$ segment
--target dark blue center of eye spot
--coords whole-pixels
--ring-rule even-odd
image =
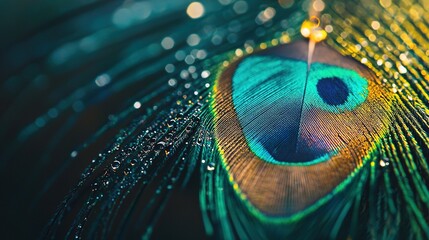
[[[333,106],[337,106],[345,103],[349,94],[349,90],[347,86],[341,79],[336,77],[331,77],[333,78],[323,78],[318,81],[317,85],[317,89],[318,93],[325,103],[326,103]]]

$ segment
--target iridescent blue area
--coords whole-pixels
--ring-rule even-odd
[[[345,103],[349,94],[349,91],[345,83],[340,79],[336,77],[331,77],[333,78],[324,78],[319,80],[317,84],[317,89],[318,93],[320,96],[324,101],[326,103],[330,105],[337,106]]]
[[[367,81],[354,71],[321,63],[313,63],[307,75],[307,63],[303,61],[265,56],[252,56],[244,59],[238,66],[233,76],[232,83],[232,96],[235,109],[249,147],[257,156],[269,162],[281,164],[309,164],[328,160],[333,153],[326,149],[336,149],[335,146],[321,147],[311,146],[301,139],[300,131],[303,125],[312,123],[303,121],[303,115],[314,107],[330,114],[339,114],[345,111],[351,111],[364,102],[368,94]],[[308,80],[306,90],[304,84]]]

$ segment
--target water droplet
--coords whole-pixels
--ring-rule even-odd
[[[135,109],[139,109],[141,107],[141,103],[138,101],[136,101],[133,105],[133,106]]]
[[[137,163],[137,159],[132,159],[130,162],[131,166],[133,166]]]
[[[215,163],[214,162],[210,162],[207,166],[207,170],[212,171],[215,169]]]
[[[120,161],[116,160],[111,164],[112,171],[113,170],[117,170],[118,169],[120,165]]]
[[[191,130],[193,128],[191,126],[187,126],[185,130],[188,134]]]
[[[382,167],[386,167],[389,166],[390,162],[388,161],[391,161],[387,158],[383,158],[383,159],[379,161],[379,165]]]
[[[208,70],[204,70],[201,74],[202,79],[203,78],[206,78],[210,76],[210,72]]]
[[[155,148],[155,150],[160,150],[164,148],[165,146],[165,142],[161,142],[163,141],[159,142],[158,142]]]
[[[78,152],[76,151],[72,151],[70,154],[71,157],[74,158],[77,156]]]
[[[95,80],[95,82],[98,87],[102,87],[105,86],[110,83],[111,79],[111,77],[107,74],[102,74],[98,76]]]
[[[168,85],[172,87],[176,86],[177,82],[177,80],[173,78],[172,78],[168,80]]]

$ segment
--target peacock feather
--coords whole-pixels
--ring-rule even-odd
[[[7,196],[2,197],[4,236],[23,238],[145,239],[154,238],[281,239],[429,239],[429,83],[428,67],[429,57],[429,2],[423,0],[279,1],[227,0],[193,2],[160,0],[156,1],[100,1],[52,4],[30,14],[34,21],[19,27],[25,19],[20,7],[7,2],[0,4],[5,20],[14,14],[17,26],[0,25],[8,33],[0,42],[2,114],[0,119],[2,188]],[[197,232],[198,227],[204,228],[204,236]]]

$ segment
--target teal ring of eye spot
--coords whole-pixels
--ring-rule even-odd
[[[366,79],[362,77],[355,71],[335,66],[319,63],[313,63],[311,66],[311,70],[308,77],[308,86],[306,96],[306,100],[311,106],[334,113],[340,113],[346,111],[351,111],[363,103],[364,103],[368,95],[368,83]],[[321,97],[317,90],[317,83],[322,79],[326,79],[328,78],[334,78],[341,79],[348,89],[348,94],[347,99],[344,103],[334,106],[326,103]]]
[[[300,130],[302,124],[309,124],[302,121],[303,114],[311,109],[318,109],[331,114],[337,114],[347,111],[352,111],[367,100],[368,92],[368,82],[355,71],[322,63],[312,63],[309,73],[307,62],[299,60],[267,56],[250,56],[242,60],[238,65],[232,78],[232,98],[234,107],[248,145],[251,151],[264,161],[280,165],[305,166],[326,161],[338,153],[338,146],[328,145],[323,143],[319,146],[306,142],[302,138]],[[323,93],[323,87],[327,90]],[[328,96],[332,92],[333,97]]]

